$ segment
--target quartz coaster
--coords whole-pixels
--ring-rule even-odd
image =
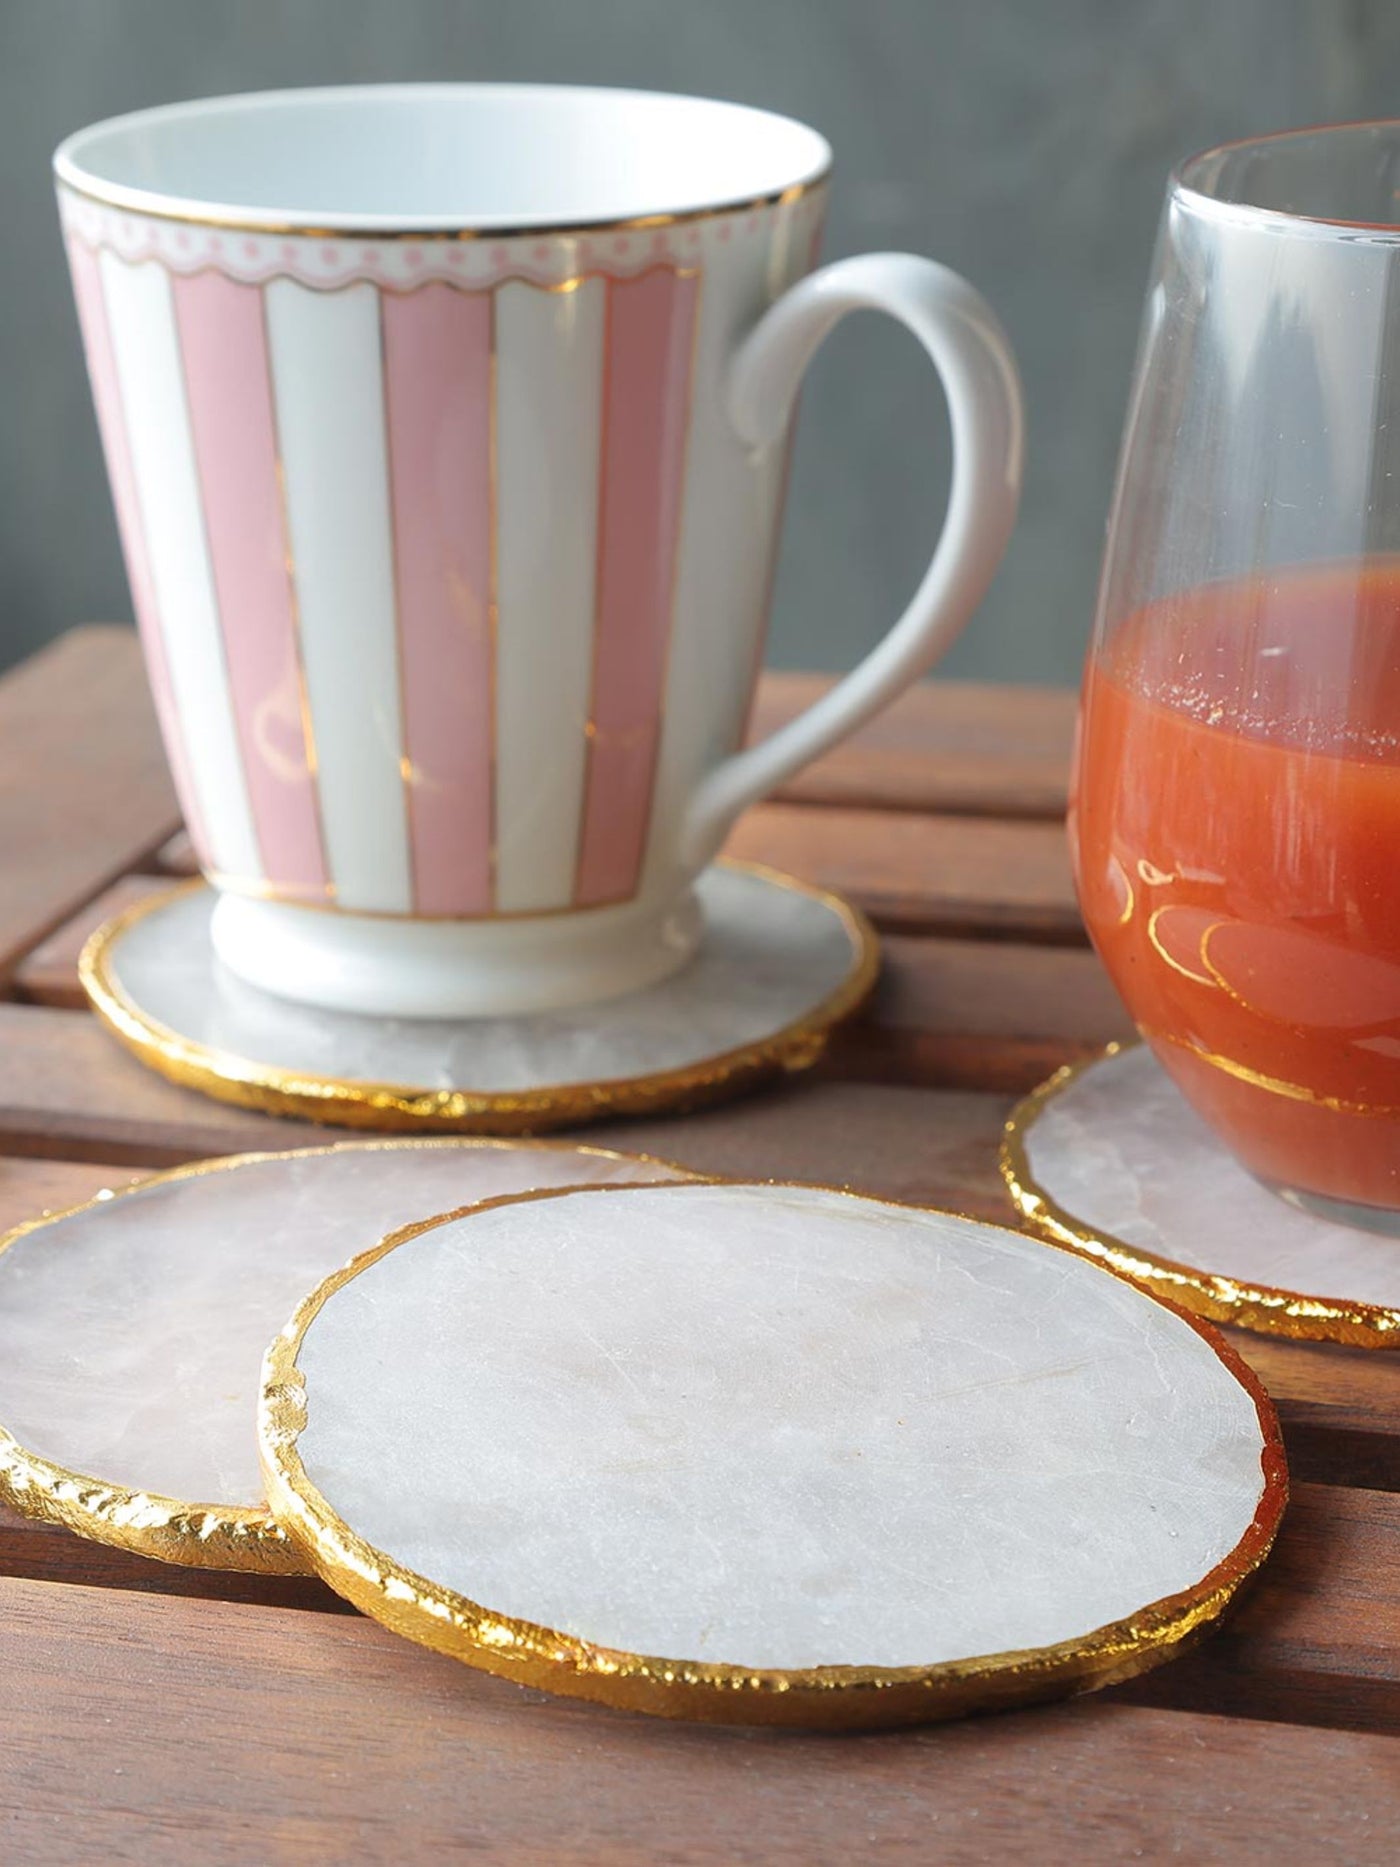
[[[1084,1258],[992,1225],[816,1187],[709,1182],[540,1194],[409,1225],[307,1297],[267,1354],[259,1429],[270,1504],[317,1570],[350,1601],[399,1633],[520,1682],[653,1713],[750,1723],[870,1726],[936,1718],[1104,1686],[1168,1658],[1213,1622],[1270,1548],[1287,1485],[1275,1417],[1260,1385],[1213,1330]]]
[[[1097,1060],[1063,1069],[1018,1107],[1006,1125],[1001,1168],[1018,1209],[1044,1236],[1092,1255],[1196,1313],[1271,1335],[1400,1349],[1400,1241],[1311,1215],[1264,1188],[1246,1171],[1187,1103],[1146,1045],[1114,1046]]]
[[[834,1026],[858,1008],[873,986],[878,966],[877,939],[863,915],[836,896],[747,864],[713,866],[696,884],[707,926],[701,949],[683,972],[641,992],[570,1010],[490,1019],[439,1020],[378,1018],[305,1007],[260,991],[235,978],[215,957],[208,931],[215,893],[200,881],[139,904],[98,930],[82,955],[81,976],[91,1002],[110,1027],[153,1069],[223,1101],[363,1129],[517,1133],[719,1099],[777,1072],[804,1069],[819,1060]]]
[[[299,1573],[307,1567],[265,1508],[254,1427],[258,1372],[267,1341],[310,1287],[368,1244],[422,1211],[541,1186],[685,1177],[683,1170],[642,1158],[560,1144],[446,1140],[365,1143],[206,1162],[164,1173],[66,1212],[34,1221],[0,1239],[0,1497],[25,1513],[143,1554],[195,1566]]]

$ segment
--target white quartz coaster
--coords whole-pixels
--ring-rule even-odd
[[[701,950],[682,972],[644,991],[572,1010],[492,1019],[434,1020],[365,1017],[296,1005],[243,984],[216,959],[208,933],[215,893],[199,882],[136,907],[98,931],[82,958],[82,978],[95,1008],[151,1067],[223,1100],[358,1127],[516,1132],[712,1099],[779,1070],[802,1069],[818,1060],[833,1026],[856,1009],[874,984],[878,961],[875,938],[865,918],[836,897],[764,870],[720,863],[696,884],[707,926]]]
[[[1198,1313],[1270,1334],[1400,1348],[1400,1241],[1312,1216],[1262,1187],[1238,1162],[1190,1107],[1145,1045],[1132,1045],[1058,1075],[1012,1114],[1003,1148],[1002,1169],[1019,1208],[1046,1236],[1091,1252]]]
[[[269,1502],[321,1573],[355,1603],[401,1632],[521,1681],[658,1712],[753,1721],[880,1724],[1080,1689],[1142,1670],[1213,1618],[1267,1549],[1283,1502],[1282,1456],[1268,1399],[1215,1333],[1085,1259],[999,1227],[813,1187],[712,1184],[571,1192],[494,1204],[410,1230],[320,1288],[269,1350],[260,1427]]]
[[[322,1278],[413,1216],[536,1187],[684,1177],[665,1163],[562,1145],[440,1140],[364,1144],[200,1163],[24,1227],[0,1244],[0,1496],[27,1512],[146,1554],[200,1566],[298,1570],[305,1567],[265,1508],[253,1426],[262,1351],[291,1308]]]

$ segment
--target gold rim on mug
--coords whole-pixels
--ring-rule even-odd
[[[59,185],[72,194],[133,218],[212,227],[222,232],[241,232],[256,235],[326,240],[443,242],[447,243],[479,240],[506,241],[517,239],[568,240],[606,234],[652,231],[732,215],[738,216],[792,204],[829,184],[833,165],[829,158],[821,170],[803,181],[779,189],[718,204],[638,216],[557,224],[527,223],[515,226],[491,227],[446,226],[422,228],[328,227],[292,222],[251,221],[220,213],[217,207],[180,209],[133,205],[87,181],[79,183],[65,174],[59,177]]]
[[[721,1662],[680,1661],[603,1647],[564,1632],[498,1613],[418,1574],[355,1534],[307,1476],[297,1445],[307,1420],[305,1381],[297,1362],[306,1332],[328,1299],[396,1247],[466,1214],[578,1192],[627,1192],[612,1185],[504,1195],[402,1227],[331,1276],[307,1296],[267,1352],[259,1404],[259,1446],[269,1504],[311,1566],[344,1599],[394,1632],[451,1657],[522,1685],[653,1715],[711,1722],[854,1729],[937,1721],[1089,1691],[1125,1681],[1179,1655],[1206,1635],[1270,1552],[1288,1499],[1287,1465],[1276,1412],[1261,1381],[1214,1328],[1173,1304],[1166,1305],[1203,1339],[1252,1400],[1260,1427],[1263,1488],[1253,1519],[1237,1543],[1197,1584],[1079,1638],[1041,1647],[919,1666],[893,1667],[838,1665],[801,1669],[752,1669]],[[858,1193],[880,1206],[929,1210]],[[853,1197],[850,1186],[818,1189]]]
[[[0,1501],[29,1518],[60,1526],[90,1540],[169,1564],[205,1569],[305,1576],[313,1572],[268,1507],[193,1502],[120,1485],[66,1467],[25,1447],[0,1422]],[[687,1181],[706,1177],[659,1157],[567,1142],[514,1142],[503,1139],[439,1136],[325,1145],[224,1156],[153,1173],[79,1203],[26,1221],[0,1236],[0,1255],[26,1236],[153,1187],[267,1162],[322,1157],[351,1146],[359,1151],[540,1148],[611,1160],[635,1160],[666,1168]]]
[[[1014,1108],[1004,1124],[999,1160],[1002,1177],[1018,1213],[1039,1236],[1102,1262],[1137,1284],[1199,1316],[1261,1334],[1295,1340],[1324,1341],[1365,1348],[1400,1350],[1400,1311],[1381,1305],[1316,1297],[1213,1273],[1152,1253],[1090,1226],[1060,1205],[1037,1180],[1029,1165],[1027,1137],[1044,1110],[1085,1072],[1136,1044],[1113,1042],[1093,1058],[1063,1066]]]
[[[639,1076],[501,1092],[444,1089],[315,1076],[241,1057],[186,1037],[148,1015],[119,984],[112,960],[113,946],[130,926],[172,901],[207,885],[202,879],[184,883],[132,906],[100,927],[88,940],[79,959],[79,976],[90,1003],[112,1032],[149,1067],[174,1082],[236,1106],[338,1126],[383,1131],[439,1130],[486,1135],[526,1135],[620,1115],[632,1115],[717,1102],[774,1076],[808,1070],[821,1058],[835,1029],[859,1010],[873,989],[879,969],[879,940],[865,913],[838,895],[757,864],[727,861],[721,865],[820,903],[840,919],[851,945],[851,964],[844,980],[807,1013],[767,1036],[696,1062]]]

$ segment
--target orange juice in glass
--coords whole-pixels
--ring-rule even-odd
[[[1400,1234],[1400,208],[1400,124],[1370,124],[1294,133],[1210,152],[1182,166],[1169,191],[1135,381],[1083,698],[1070,821],[1077,886],[1092,940],[1139,1027],[1187,1099],[1259,1179],[1322,1215]]]

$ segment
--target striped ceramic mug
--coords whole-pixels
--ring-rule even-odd
[[[739,811],[856,726],[924,670],[962,627],[993,574],[1013,522],[1022,454],[1015,364],[990,310],[956,274],[910,255],[869,255],[814,271],[830,158],[822,137],[792,120],[726,103],[598,89],[449,85],[333,89],[217,99],[142,112],[78,132],[56,154],[61,213],[137,618],[169,758],[202,867],[220,892],[212,930],[222,962],[248,981],[303,1002],[378,1014],[467,1016],[584,1003],[656,981],[684,963],[703,933],[692,885]],[[917,335],[944,379],[955,444],[950,508],[931,566],[905,614],[863,664],[816,707],[755,748],[741,750],[763,643],[795,394],[807,361],[836,319],[862,305],[887,310]]]

